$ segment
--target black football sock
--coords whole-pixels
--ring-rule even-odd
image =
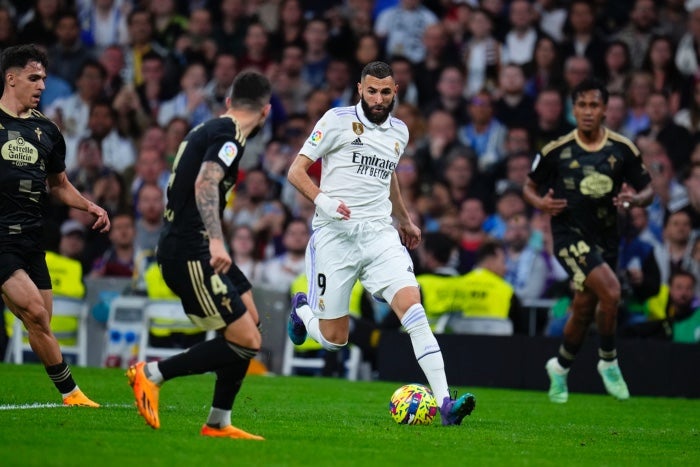
[[[165,381],[176,377],[195,374],[200,374],[233,365],[237,362],[246,361],[246,366],[248,361],[256,355],[257,350],[247,348],[228,342],[222,336],[200,343],[181,353],[159,362],[158,366]]]
[[[76,387],[76,383],[73,379],[70,369],[64,360],[60,364],[48,366],[45,367],[46,372],[60,393],[66,395],[73,391]]]

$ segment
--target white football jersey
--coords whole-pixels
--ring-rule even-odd
[[[391,222],[392,205],[389,197],[391,177],[404,150],[408,141],[408,128],[402,121],[391,116],[379,126],[370,122],[364,113],[360,102],[355,106],[333,108],[326,112],[316,125],[300,151],[301,154],[314,161],[322,157],[322,168],[320,186],[321,191],[332,198],[343,201],[351,210],[350,221],[340,221],[331,219],[317,209],[313,222],[314,229],[331,223],[343,222],[353,226],[357,222],[376,221]]]

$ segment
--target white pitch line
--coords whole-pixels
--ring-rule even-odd
[[[41,409],[64,408],[70,408],[62,404],[54,403],[32,403],[30,404],[4,404],[0,405],[0,411],[5,410],[22,410]],[[101,407],[108,408],[134,408],[134,404],[101,404]]]

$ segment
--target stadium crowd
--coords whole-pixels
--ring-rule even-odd
[[[245,0],[37,0],[33,2],[4,0],[0,2],[0,47],[31,42],[46,47],[51,64],[40,108],[63,132],[67,145],[66,165],[70,180],[87,197],[108,210],[114,226],[108,236],[96,234],[83,212],[54,207],[47,228],[47,248],[81,263],[85,277],[134,277],[134,291],[145,291],[146,275],[161,228],[166,186],[181,143],[189,129],[223,112],[226,93],[238,72],[251,68],[265,73],[273,82],[272,115],[263,131],[247,143],[242,175],[224,213],[233,260],[255,284],[287,292],[304,268],[304,254],[315,206],[298,194],[286,179],[287,169],[318,119],[330,108],[356,104],[358,72],[369,62],[383,59],[391,65],[399,90],[393,113],[410,128],[410,143],[396,170],[406,204],[425,235],[438,233],[413,253],[418,280],[433,288],[441,278],[461,276],[483,267],[500,277],[516,299],[492,303],[491,316],[514,320],[515,332],[527,332],[515,309],[536,298],[558,299],[551,322],[538,328],[538,333],[557,334],[565,317],[570,284],[553,254],[547,216],[530,208],[523,200],[522,189],[536,153],[547,143],[574,130],[570,90],[588,76],[604,80],[610,92],[605,125],[635,142],[652,177],[656,197],[650,207],[620,211],[623,239],[618,270],[625,291],[619,333],[631,336],[654,336],[684,342],[700,342],[700,196],[700,0]],[[432,303],[424,304],[430,317]]]

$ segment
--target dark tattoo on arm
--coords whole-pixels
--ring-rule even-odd
[[[210,239],[216,238],[223,239],[223,234],[219,209],[219,183],[224,177],[224,172],[221,166],[214,162],[209,162],[205,161],[202,165],[195,183],[195,197],[197,206],[206,230]]]

